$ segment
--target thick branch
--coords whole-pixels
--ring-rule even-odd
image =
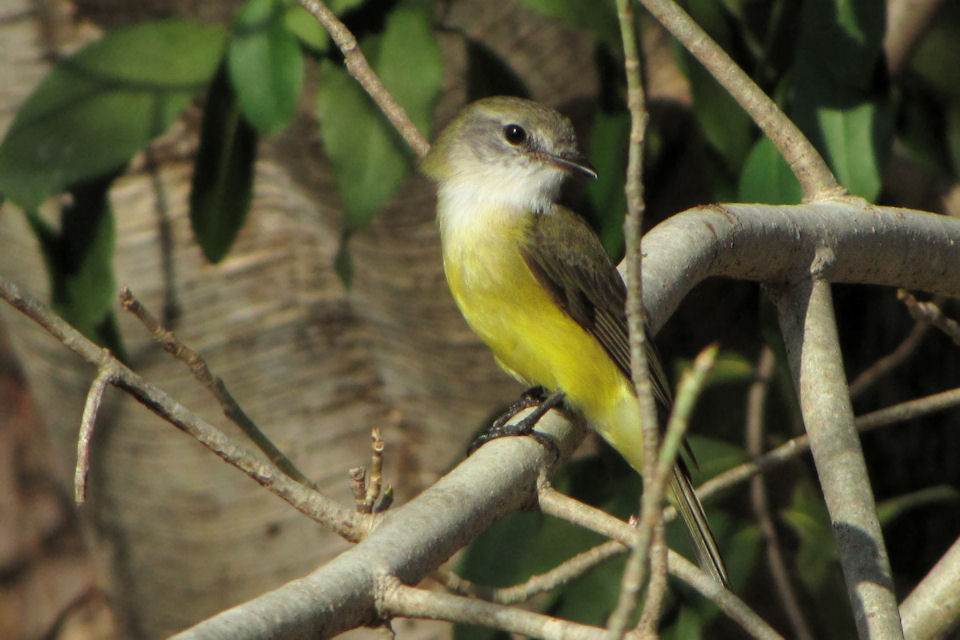
[[[956,579],[960,571],[960,539],[958,539],[922,581],[905,600],[901,606],[901,615],[903,622],[905,636],[911,640],[924,640],[947,637],[960,623],[960,580]]]
[[[781,327],[816,467],[830,517],[859,635],[863,639],[903,639],[889,561],[857,432],[845,377],[833,309],[829,283],[817,277],[832,264],[832,252],[825,250],[819,253],[811,267],[812,276],[789,285],[776,295]]]
[[[553,460],[554,454],[530,438],[502,438],[487,443],[449,474],[405,506],[390,511],[376,530],[363,541],[309,575],[224,612],[177,635],[178,640],[246,639],[286,637],[301,638],[325,638],[377,620],[376,585],[383,576],[394,576],[406,585],[417,583],[485,528],[506,514],[534,503],[539,471]],[[570,447],[577,441],[580,428],[551,411],[537,427]]]
[[[770,283],[787,283],[800,277],[811,263],[818,246],[831,250],[836,258],[827,276],[831,282],[875,284],[905,287],[956,297],[960,295],[960,219],[892,207],[857,206],[845,201],[792,206],[779,206],[735,204],[698,207],[667,219],[644,237],[644,303],[652,330],[659,329],[694,285],[713,275]]]

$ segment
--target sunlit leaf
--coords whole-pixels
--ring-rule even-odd
[[[744,202],[754,202],[772,204],[796,204],[802,200],[802,192],[799,183],[786,162],[769,139],[762,138],[755,143],[744,164],[738,188],[738,199]]]
[[[341,66],[325,60],[322,66],[322,81],[317,98],[317,108],[321,123],[321,136],[325,152],[332,162],[345,207],[347,229],[355,229],[367,223],[395,192],[413,167],[413,155],[373,102]],[[431,30],[430,12],[418,7],[406,8],[402,6],[391,12],[383,35],[365,39],[362,47],[386,86],[422,132],[428,132],[432,114],[432,106],[440,88],[443,64],[442,57]]]
[[[296,36],[302,44],[317,53],[326,52],[330,44],[329,35],[320,22],[315,18],[300,5],[288,6],[284,14],[284,24],[287,30]]]
[[[275,133],[285,128],[293,117],[302,86],[303,62],[297,38],[286,26],[286,10],[281,0],[248,0],[237,15],[228,44],[227,58],[231,81],[244,116],[260,132],[266,134]]]
[[[216,69],[223,49],[224,31],[219,27],[174,20],[140,23],[108,34],[102,39],[59,61],[19,110],[0,148],[0,192],[24,209],[35,209],[43,200],[74,183],[110,172],[123,164],[170,125],[199,90],[206,85]]]
[[[883,66],[882,43],[885,26],[884,5],[868,0],[813,0],[804,4],[795,71],[796,92],[793,113],[798,124],[825,156],[843,186],[856,195],[872,200],[879,194],[882,168],[885,164],[892,144],[893,114],[887,88],[878,71]]]

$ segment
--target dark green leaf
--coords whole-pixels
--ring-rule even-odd
[[[598,176],[597,180],[590,181],[587,186],[591,207],[597,217],[596,224],[597,232],[608,254],[616,260],[623,255],[623,223],[626,206],[624,187],[625,182],[627,146],[629,141],[630,119],[626,112],[612,113],[598,110],[595,117],[590,146],[589,157],[593,160]]]
[[[521,0],[527,5],[546,15],[560,18],[576,28],[588,28],[594,31],[600,41],[612,51],[621,51],[620,31],[617,19],[615,3],[611,0],[605,0],[601,2],[584,2],[580,0]]]
[[[321,136],[325,151],[331,160],[345,206],[347,230],[362,227],[383,207],[412,169],[412,155],[392,127],[373,102],[341,66],[326,61],[321,65],[323,77],[317,99],[317,108],[321,123]],[[362,47],[384,83],[422,132],[428,131],[432,113],[432,106],[442,81],[442,57],[431,31],[430,12],[419,8],[407,8],[402,5],[390,14],[383,36],[364,39]]]
[[[731,175],[738,175],[753,144],[755,135],[753,122],[742,108],[693,57],[684,52],[680,57],[681,65],[690,85],[697,119],[708,141],[723,159],[724,165]]]
[[[205,108],[200,141],[190,194],[190,218],[195,237],[208,260],[214,263],[219,262],[229,250],[245,220],[251,202],[257,146],[257,134],[241,115],[235,96],[226,78],[226,72],[222,70],[211,85]]]
[[[260,132],[266,134],[275,133],[285,128],[293,117],[302,86],[303,62],[296,36],[287,29],[285,18],[286,10],[281,0],[247,0],[237,16],[228,45],[227,58],[231,80],[244,116]]]
[[[330,10],[339,16],[365,3],[368,0],[333,0],[327,3]]]
[[[784,519],[792,529],[798,541],[797,564],[798,575],[810,592],[817,592],[823,585],[834,565],[834,545],[830,520],[822,497],[813,485],[807,481],[798,481],[793,494],[791,505],[782,514]]]
[[[738,189],[739,200],[746,202],[755,202],[771,204],[796,204],[802,200],[802,192],[799,183],[786,162],[769,139],[762,138],[755,143],[744,164]]]
[[[892,142],[893,116],[885,80],[882,75],[882,41],[885,25],[884,5],[870,0],[812,0],[804,3],[795,70],[796,96],[794,113],[797,123],[825,156],[842,184],[853,194],[872,200],[878,196],[881,183],[880,172],[886,161]]]
[[[522,80],[503,58],[498,55],[485,44],[479,41],[467,39],[467,82],[468,102],[489,96],[498,95],[506,95],[529,98],[529,94]]]
[[[44,199],[76,182],[98,176],[123,165],[153,138],[164,131],[214,73],[223,48],[223,29],[176,20],[141,23],[112,33],[59,62],[21,107],[0,148],[0,192],[25,209],[35,209]]]
[[[426,135],[430,133],[434,103],[440,91],[443,79],[443,57],[434,35],[430,10],[413,2],[409,6],[401,5],[390,14],[383,34],[375,67],[386,87],[403,107],[415,125]]]
[[[112,306],[116,288],[112,265],[115,242],[115,227],[108,199],[108,192],[116,173],[71,187],[72,200],[61,212],[61,222],[59,231],[42,219],[33,210],[27,210],[28,219],[39,240],[51,285],[51,307],[65,320],[92,340],[111,349],[122,357],[112,311]]]

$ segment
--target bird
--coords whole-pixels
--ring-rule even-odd
[[[590,426],[622,455],[638,473],[642,473],[642,422],[631,375],[631,361],[626,314],[626,286],[595,233],[582,217],[557,202],[561,185],[572,174],[596,179],[597,173],[579,150],[571,121],[557,111],[528,99],[496,95],[468,104],[439,135],[421,163],[421,171],[435,182],[443,267],[451,294],[468,325],[492,351],[499,366],[521,382],[562,394],[567,407],[581,414]],[[724,562],[683,460],[674,469],[668,489],[692,538],[701,567],[722,584],[729,584]],[[654,393],[660,407],[668,408],[672,400],[660,361],[653,349],[647,351]]]

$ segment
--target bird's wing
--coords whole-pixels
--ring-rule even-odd
[[[628,379],[631,377],[631,359],[625,308],[626,289],[619,273],[610,260],[597,237],[583,219],[566,208],[555,206],[549,211],[535,216],[521,244],[520,252],[532,274],[563,310],[588,333],[595,337]],[[655,397],[664,409],[669,408],[671,397],[661,362],[648,335],[647,356]]]

